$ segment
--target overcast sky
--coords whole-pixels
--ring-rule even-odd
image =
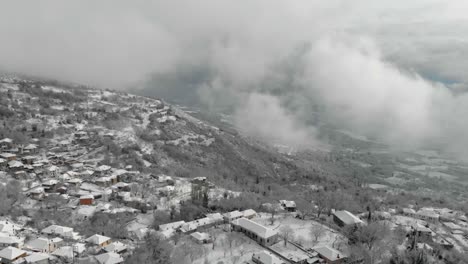
[[[315,129],[304,122],[309,98],[317,99],[341,111],[329,111],[331,116],[364,134],[380,134],[389,141],[415,144],[436,138],[458,137],[464,139],[468,124],[463,120],[468,112],[468,102],[463,95],[453,94],[467,88],[468,76],[465,72],[468,67],[468,2],[463,0],[326,0],[280,1],[262,0],[240,1],[207,0],[197,1],[41,1],[0,1],[0,69],[111,88],[123,89],[143,83],[150,75],[175,72],[182,65],[204,65],[211,70],[210,78],[196,88],[202,100],[209,104],[227,101],[236,109],[238,123],[252,133],[296,144],[314,137]],[[255,112],[271,109],[245,119],[246,111]],[[287,124],[281,129],[274,129],[278,123]]]

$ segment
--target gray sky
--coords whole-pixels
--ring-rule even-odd
[[[329,116],[364,134],[380,134],[388,141],[415,144],[443,137],[457,137],[463,139],[468,125],[463,119],[468,112],[468,102],[463,95],[455,96],[452,91],[466,90],[468,81],[465,71],[468,65],[468,2],[461,0],[360,0],[232,1],[214,0],[192,1],[41,1],[0,1],[0,69],[119,89],[141,84],[153,73],[165,74],[177,71],[180,65],[204,65],[212,71],[209,80],[196,85],[197,93],[206,104],[224,103],[234,105],[237,123],[254,134],[293,144],[310,140],[313,144],[315,129],[304,122],[310,100],[323,102],[330,106]],[[246,116],[246,111],[265,113]],[[277,124],[287,124],[281,129],[277,129]],[[449,141],[449,147],[457,147]]]

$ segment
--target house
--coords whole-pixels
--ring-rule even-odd
[[[339,252],[339,251],[327,246],[322,246],[324,247],[320,247],[314,248],[314,251],[317,252],[320,257],[328,264],[341,264],[346,258],[346,257],[343,253]]]
[[[74,252],[73,247],[69,246],[65,246],[57,249],[52,253],[52,255],[57,257],[67,263],[66,261],[68,260],[72,260],[74,256]]]
[[[223,216],[226,223],[230,223],[235,220],[240,218],[243,217],[243,213],[242,213],[237,210],[230,212],[224,214]]]
[[[17,157],[16,154],[10,153],[3,152],[5,153],[0,153],[0,158],[2,158],[8,161],[12,161],[16,160]]]
[[[73,237],[74,235],[73,228],[63,226],[55,225],[51,225],[41,230],[41,232],[42,234],[55,235],[63,237]]]
[[[416,217],[422,220],[428,221],[434,223],[439,221],[439,215],[435,212],[433,210],[425,209],[421,209],[416,213]]]
[[[15,235],[17,231],[21,229],[21,227],[7,220],[0,220],[0,232],[9,234],[10,235]]]
[[[16,160],[13,160],[9,161],[7,165],[9,169],[14,171],[18,171],[23,169],[24,165],[22,162]]]
[[[280,203],[284,210],[291,212],[295,212],[296,210],[296,203],[293,201],[284,200],[280,200]]]
[[[112,176],[107,176],[98,178],[95,180],[94,181],[95,184],[101,186],[107,187],[114,184],[118,183],[118,177],[115,175],[110,175]]]
[[[35,144],[29,144],[23,148],[24,151],[31,154],[34,153],[38,152],[37,151],[38,146]]]
[[[0,263],[5,264],[9,264],[13,263],[19,259],[27,256],[27,252],[14,247],[7,247],[0,251],[0,259],[1,259]]]
[[[97,172],[102,176],[108,173],[109,171],[110,173],[111,167],[107,165],[102,165],[97,168]]]
[[[84,195],[80,197],[79,202],[80,205],[92,205],[94,202],[94,196],[92,195]]]
[[[121,253],[126,251],[127,250],[127,246],[126,245],[122,243],[117,241],[118,242],[113,242],[110,244],[104,247],[104,251],[109,252]]]
[[[81,179],[77,178],[72,178],[68,180],[67,179],[67,184],[70,185],[77,187],[78,186],[83,182]]]
[[[159,184],[160,183],[165,183],[170,185],[174,185],[175,183],[175,182],[171,176],[164,175],[160,175],[158,176],[157,176]]]
[[[235,220],[231,223],[235,231],[242,232],[252,239],[256,241],[260,244],[266,246],[272,245],[277,241],[278,237],[278,232],[272,229],[265,227],[262,225],[250,220],[246,218],[240,218]]]
[[[118,254],[113,252],[110,252],[95,256],[95,259],[101,264],[114,264],[123,263],[124,261],[124,259]]]
[[[210,235],[208,233],[196,232],[194,233],[192,233],[191,236],[196,242],[202,244],[211,243],[212,240],[211,239]]]
[[[50,255],[45,253],[33,253],[24,258],[24,259],[27,264],[49,264],[49,261]]]
[[[411,217],[415,217],[416,215],[416,211],[414,209],[408,208],[403,208],[402,210],[402,214],[405,216]]]
[[[415,235],[418,237],[418,241],[431,242],[432,240],[432,233],[431,229],[419,224],[412,225],[413,235]]]
[[[167,238],[172,237],[177,230],[182,227],[185,223],[185,221],[177,221],[179,222],[175,222],[161,225],[158,226],[158,229],[163,236]]]
[[[21,237],[11,236],[5,233],[1,233],[3,234],[0,237],[0,248],[9,247],[21,248],[23,244],[23,239],[19,238]]]
[[[447,250],[453,249],[454,245],[446,239],[441,236],[436,236],[433,242],[437,245]]]
[[[25,156],[20,159],[22,160],[24,164],[28,164],[30,165],[34,164],[34,163],[38,158],[39,157],[35,156],[27,155],[29,156]]]
[[[244,218],[251,219],[255,217],[256,215],[256,211],[255,211],[252,209],[248,209],[241,212],[242,213]]]
[[[364,224],[364,222],[356,216],[349,212],[345,210],[341,211],[335,211],[333,214],[333,219],[336,224],[341,227],[355,225],[360,225]]]
[[[213,224],[216,225],[223,223],[223,216],[219,213],[209,213],[211,214],[206,214],[205,216],[210,219]]]
[[[184,233],[188,233],[193,232],[200,228],[205,227],[209,227],[215,225],[215,222],[209,218],[207,217],[203,218],[202,218],[189,222],[188,222],[181,226],[180,231]]]
[[[111,238],[104,236],[96,234],[86,239],[85,241],[91,244],[99,246],[104,247],[110,244],[111,242]]]
[[[121,191],[129,192],[131,189],[129,184],[127,184],[129,183],[119,182],[115,184],[111,187],[116,189],[118,190]]]
[[[50,176],[57,177],[60,172],[60,168],[54,165],[51,166],[46,169],[47,174]]]
[[[287,263],[285,262],[271,253],[267,251],[264,250],[264,251],[257,253],[253,253],[252,257],[252,261],[257,264],[283,264]]]
[[[52,238],[51,241],[55,246],[55,248],[57,248],[63,246],[65,245],[63,244],[65,244],[63,239],[59,237],[54,237],[56,238]]]
[[[450,229],[451,233],[454,234],[462,234],[462,235],[466,232],[464,232],[462,227],[461,226],[451,222],[444,222],[443,225]]]
[[[35,239],[27,242],[25,245],[26,248],[30,250],[35,252],[48,253],[54,251],[56,248],[55,244],[50,240],[49,239],[40,237],[40,238]]]
[[[29,195],[31,199],[34,199],[39,200],[43,198],[45,194],[45,191],[43,187],[41,186],[36,186],[27,191],[27,195]]]
[[[175,222],[166,224],[159,225],[159,227],[158,227],[160,231],[174,230],[175,230],[179,228],[186,223],[184,222],[186,221],[179,221]]]
[[[54,179],[50,179],[43,182],[42,185],[44,188],[45,192],[49,193],[54,192],[55,192],[58,181]]]
[[[9,138],[5,138],[1,140],[0,141],[0,149],[8,149],[13,147],[13,140]]]

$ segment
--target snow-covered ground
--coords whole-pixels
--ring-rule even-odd
[[[189,237],[185,238],[184,241],[179,241],[178,245],[174,251],[174,254],[180,254],[181,252],[185,252],[187,256],[174,256],[174,258],[178,264],[187,264],[191,263],[196,264],[212,263],[237,264],[245,263],[247,261],[251,260],[252,254],[266,250],[254,241],[241,233],[235,232],[226,232],[219,228],[218,228],[211,232],[216,237],[214,250],[212,243],[202,245],[195,242]],[[189,258],[191,254],[194,259]]]
[[[306,248],[311,248],[315,246],[324,246],[326,245],[331,247],[336,246],[345,241],[345,237],[336,231],[331,229],[330,228],[315,221],[309,220],[304,220],[293,217],[291,214],[280,214],[275,216],[275,220],[273,225],[271,225],[271,214],[264,213],[260,213],[252,220],[279,231],[284,226],[292,227],[293,233],[290,240],[299,243]],[[311,233],[314,228],[321,230],[321,233],[316,242]]]

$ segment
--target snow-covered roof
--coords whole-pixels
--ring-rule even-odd
[[[119,182],[115,184],[114,183],[113,187],[120,188],[126,187],[130,185],[128,184],[129,183]]]
[[[415,230],[416,230],[420,232],[431,233],[432,233],[431,229],[424,226],[418,223],[417,223],[412,226]]]
[[[95,256],[96,260],[101,264],[114,264],[123,263],[124,260],[119,254],[111,252],[110,252]]]
[[[84,195],[80,196],[80,200],[83,199],[94,199],[94,196],[89,194],[88,195]]]
[[[27,242],[26,245],[27,248],[34,250],[40,250],[40,251],[44,250],[48,250],[49,248],[50,243],[49,239],[45,238],[38,238]]]
[[[263,252],[255,253],[252,255],[252,259],[255,259],[258,263],[269,264],[284,264],[285,262],[271,253],[267,251],[261,251]]]
[[[45,181],[41,184],[44,186],[52,186],[58,184],[58,180],[54,179],[49,179]]]
[[[427,209],[422,209],[417,212],[417,215],[424,217],[435,218],[439,218],[439,215],[435,212],[433,210]]]
[[[7,159],[14,157],[16,157],[16,154],[11,154],[13,153],[4,152],[6,153],[0,153],[0,157]]]
[[[5,138],[1,140],[0,139],[0,143],[12,143],[13,141],[13,140],[9,138]]]
[[[408,208],[404,208],[402,209],[403,213],[408,214],[416,214],[416,211],[414,209]]]
[[[37,148],[38,146],[35,144],[29,144],[23,148],[26,150],[32,150]]]
[[[9,260],[13,260],[21,256],[27,252],[13,247],[7,247],[0,251],[0,258]]]
[[[84,252],[86,249],[86,245],[83,243],[75,243],[73,246],[75,250],[75,252],[80,253]]]
[[[159,230],[163,231],[171,229],[176,229],[180,227],[185,224],[185,221],[179,221],[175,222],[159,225]]]
[[[334,214],[337,218],[341,220],[345,225],[361,224],[365,223],[363,221],[353,214],[345,210],[341,210],[343,211],[336,211]]]
[[[59,248],[52,253],[52,255],[61,257],[66,258],[72,259],[73,257],[73,248],[70,246],[64,246]]]
[[[73,228],[69,227],[62,226],[56,225],[50,225],[42,230],[41,232],[45,234],[52,234],[61,235],[70,234],[73,232]]]
[[[182,224],[181,231],[183,232],[187,232],[195,230],[199,227],[205,226],[210,224],[213,223],[213,220],[209,218],[205,217],[205,218],[198,219],[190,222],[188,222],[183,225]]]
[[[230,212],[224,214],[224,217],[228,219],[232,219],[239,218],[243,216],[243,213],[242,213],[237,210]]]
[[[13,168],[19,168],[24,166],[24,164],[22,162],[15,160],[8,162],[8,167]]]
[[[260,237],[266,239],[273,236],[277,234],[277,231],[274,230],[264,226],[260,224],[245,218],[239,218],[241,219],[234,220],[233,223],[234,225],[239,226],[253,233],[254,233]]]
[[[119,169],[115,170],[112,174],[112,175],[117,176],[123,175],[124,174],[128,172],[127,170],[123,169]]]
[[[14,234],[15,230],[20,230],[21,228],[21,227],[9,221],[2,220],[1,222],[0,220],[0,232],[5,232],[10,234]]]
[[[59,168],[57,166],[53,165],[49,167],[48,170],[48,171],[53,172],[57,171]]]
[[[126,250],[127,248],[127,246],[126,245],[122,243],[117,241],[118,242],[114,242],[104,247],[104,250],[108,252],[114,252],[118,253]]]
[[[72,178],[68,180],[67,179],[67,183],[77,184],[82,182],[82,180],[78,178]]]
[[[8,245],[20,243],[21,241],[21,239],[17,237],[11,236],[0,236],[0,244]]]
[[[205,240],[209,240],[210,239],[210,235],[208,233],[200,232],[195,232],[190,235],[197,240],[201,241]]]
[[[242,211],[243,216],[246,217],[251,217],[256,215],[256,211],[252,209],[249,209]]]
[[[94,235],[86,239],[86,242],[91,243],[97,245],[99,245],[106,242],[110,240],[111,238],[97,234]]]
[[[209,213],[211,214],[206,214],[206,217],[215,221],[218,221],[223,220],[223,216],[219,213]]]
[[[102,165],[98,167],[97,170],[100,171],[107,171],[111,169],[111,167],[107,165]]]
[[[45,253],[33,253],[23,259],[27,260],[26,261],[26,263],[33,263],[49,259],[50,257],[50,255]]]
[[[344,254],[339,251],[328,246],[324,246],[320,247],[314,248],[314,252],[315,251],[322,257],[327,259],[331,261],[335,261],[346,257]]]
[[[289,208],[296,208],[296,204],[295,201],[281,200],[280,201],[281,203],[284,207]]]

